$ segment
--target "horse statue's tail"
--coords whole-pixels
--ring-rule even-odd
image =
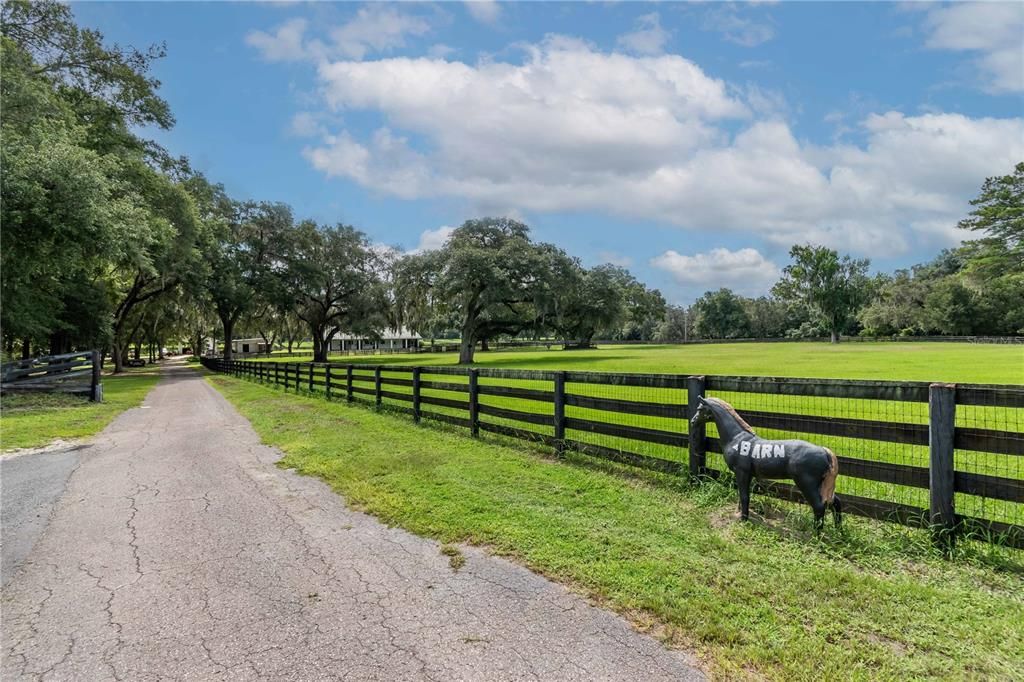
[[[835,491],[835,484],[839,471],[839,467],[837,458],[833,451],[828,448],[824,448],[830,459],[830,467],[823,477],[819,489],[822,501],[826,504],[830,504],[833,500]]]

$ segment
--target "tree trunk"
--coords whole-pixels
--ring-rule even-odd
[[[490,349],[488,343],[488,339],[484,338],[480,340],[481,346],[481,351],[489,351]]]
[[[318,363],[327,363],[327,350],[329,342],[325,340],[325,330],[313,328],[312,340],[314,347],[314,353],[313,362]]]
[[[112,359],[114,360],[114,368],[113,373],[117,374],[123,371],[124,367],[124,350],[120,341],[115,333],[113,345]]]
[[[22,359],[27,359],[31,357],[30,352],[31,343],[29,338],[24,338],[22,341],[22,349],[21,353]]]
[[[233,356],[233,328],[235,321],[231,316],[225,318],[221,317],[224,334],[224,351],[223,356],[225,360],[231,360]]]
[[[474,361],[475,340],[470,336],[464,334],[460,341],[459,364],[470,364]]]
[[[838,332],[834,329],[832,330],[831,331],[831,343],[834,344],[838,344],[839,342],[839,336]]]

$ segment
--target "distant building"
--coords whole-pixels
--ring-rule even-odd
[[[261,354],[271,352],[263,338],[247,338],[245,339],[232,339],[232,348],[234,353],[243,354],[259,353]]]
[[[382,332],[378,340],[365,335],[338,334],[331,339],[329,347],[330,351],[385,350],[410,350],[419,348],[422,337],[403,328],[399,330],[386,330]]]

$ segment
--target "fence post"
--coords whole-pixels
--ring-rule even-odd
[[[554,380],[554,412],[553,417],[555,445],[556,454],[560,457],[564,456],[565,448],[565,384],[566,372],[560,371],[555,373]]]
[[[412,382],[413,414],[414,422],[419,423],[421,419],[421,400],[420,402],[421,388],[420,384],[421,378],[421,367],[414,367],[412,374]]]
[[[930,495],[929,518],[935,542],[944,549],[952,549],[955,541],[956,515],[954,505],[954,448],[956,384],[933,383],[929,387],[929,491]]]
[[[381,391],[382,387],[381,382],[381,367],[377,366],[374,370],[375,394],[375,404],[378,408],[382,403],[382,396]]]
[[[478,369],[469,369],[469,414],[471,433],[473,437],[479,436],[478,395]]]
[[[687,401],[688,438],[689,452],[689,472],[691,477],[695,478],[703,474],[706,469],[706,458],[705,445],[706,429],[704,424],[693,426],[689,422],[696,413],[699,405],[698,398],[704,396],[706,389],[705,376],[689,376],[687,384],[688,390]]]
[[[349,364],[347,367],[347,380],[346,382],[347,398],[348,403],[353,401],[353,365]]]
[[[325,367],[325,395],[328,402],[331,398],[331,365],[328,363]]]
[[[91,400],[95,402],[102,402],[102,395],[101,372],[100,368],[101,364],[101,356],[99,350],[93,350],[91,353],[92,368],[91,381]]]
[[[313,375],[314,363],[310,363],[309,367],[308,378],[308,389],[311,394],[314,388],[313,383]]]

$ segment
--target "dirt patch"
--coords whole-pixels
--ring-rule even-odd
[[[71,440],[57,439],[44,446],[32,448],[15,448],[0,452],[0,456],[7,458],[19,457],[26,455],[45,454],[50,453],[65,452],[84,449],[90,447],[90,445],[80,440]]]

